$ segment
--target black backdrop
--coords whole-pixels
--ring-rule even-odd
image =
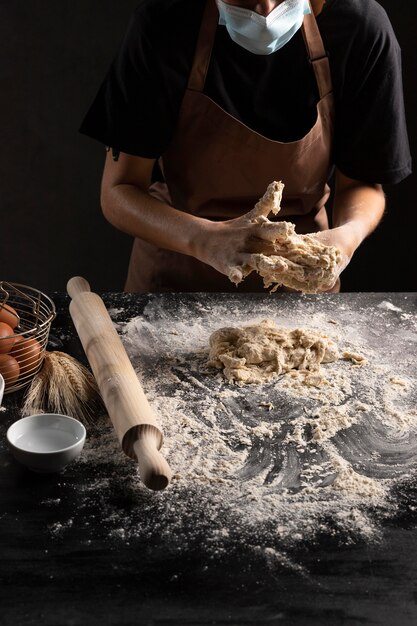
[[[86,275],[95,291],[122,291],[132,239],[111,227],[102,216],[99,204],[99,188],[104,155],[102,146],[78,133],[77,129],[105,73],[125,30],[130,13],[139,0],[2,0],[0,4],[0,48],[1,86],[0,109],[2,124],[0,152],[0,279],[24,283],[45,291],[64,291],[68,277],[77,274]],[[386,189],[389,210],[379,228],[358,251],[343,276],[343,290],[348,291],[417,291],[416,200],[416,175],[397,185]],[[409,135],[413,154],[416,146],[416,87],[417,49],[415,42],[417,19],[417,2],[404,3],[393,0],[380,0],[390,17],[403,51],[404,82]]]

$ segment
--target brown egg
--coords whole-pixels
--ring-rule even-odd
[[[7,324],[3,322],[0,322],[0,354],[6,354],[10,352],[14,345],[16,338],[11,327]]]
[[[42,349],[40,344],[35,338],[25,338],[21,336],[16,336],[16,342],[10,354],[17,360],[20,368],[20,376],[22,377],[34,371],[38,367],[41,357],[41,351]]]
[[[7,389],[13,385],[17,380],[19,376],[20,372],[19,364],[15,358],[8,354],[0,354],[0,373],[3,377],[5,381],[5,388]]]
[[[20,321],[19,317],[15,309],[9,305],[0,303],[0,322],[3,322],[9,325],[14,330]]]
[[[15,335],[15,342],[13,346],[13,350],[16,351],[16,348],[17,350],[19,344],[24,340],[24,336],[20,335]]]

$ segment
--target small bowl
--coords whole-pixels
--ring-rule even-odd
[[[33,471],[45,473],[57,472],[61,470],[80,454],[86,438],[86,430],[82,423],[72,417],[56,414],[37,414],[20,419],[10,426],[7,432],[7,440],[12,453],[18,461]]]
[[[5,386],[5,384],[3,376],[0,373],[0,408],[1,406],[3,397]]]

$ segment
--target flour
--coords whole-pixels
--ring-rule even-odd
[[[310,426],[311,439],[316,442],[322,442],[333,437],[338,432],[343,429],[347,428],[358,422],[359,418],[357,414],[349,415],[346,408],[329,405],[324,405],[319,408],[310,416],[303,419],[299,419],[295,422],[293,431],[286,441],[293,441],[302,445],[307,443],[303,438],[301,433],[306,430],[306,426]]]
[[[384,308],[370,325],[368,311],[352,313],[341,301],[297,300],[295,310],[282,313],[275,299],[260,302],[250,318],[237,303],[211,304],[209,300],[196,300],[192,317],[180,303],[173,309],[165,304],[163,296],[151,298],[144,314],[120,325],[124,344],[164,433],[163,452],[174,473],[171,485],[163,492],[151,493],[141,484],[137,465],[123,454],[106,415],[98,419],[96,429],[90,429],[82,455],[64,473],[78,466],[87,479],[79,496],[79,507],[68,524],[64,519],[49,529],[52,535],[63,539],[73,523],[90,543],[89,518],[99,519],[102,534],[117,542],[145,541],[173,555],[197,552],[208,559],[217,559],[234,549],[248,555],[262,555],[269,567],[276,563],[299,572],[295,555],[300,546],[323,537],[341,544],[377,541],[382,537],[384,519],[396,514],[397,504],[392,494],[400,482],[414,475],[417,456],[416,376],[414,351],[414,319],[402,321],[406,327],[393,330],[395,365],[389,348],[382,354],[378,343],[379,325],[384,328]],[[209,335],[220,326],[256,323],[269,317],[279,326],[311,328],[331,338],[340,350],[365,357],[368,362],[360,368],[344,359],[322,365],[316,380],[306,379],[306,374],[295,369],[266,384],[243,388],[225,381],[222,374],[207,366]]]
[[[401,308],[396,306],[390,302],[388,301],[383,301],[377,306],[380,308],[392,311],[396,311],[401,312],[402,310]]]

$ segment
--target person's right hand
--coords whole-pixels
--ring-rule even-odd
[[[250,265],[251,258],[254,253],[273,254],[279,254],[279,249],[271,244],[282,234],[285,225],[281,222],[271,222],[266,218],[270,212],[269,208],[256,207],[240,217],[225,221],[217,222],[202,219],[201,231],[195,242],[193,256],[211,266],[221,273],[227,275],[236,285],[254,269]]]

